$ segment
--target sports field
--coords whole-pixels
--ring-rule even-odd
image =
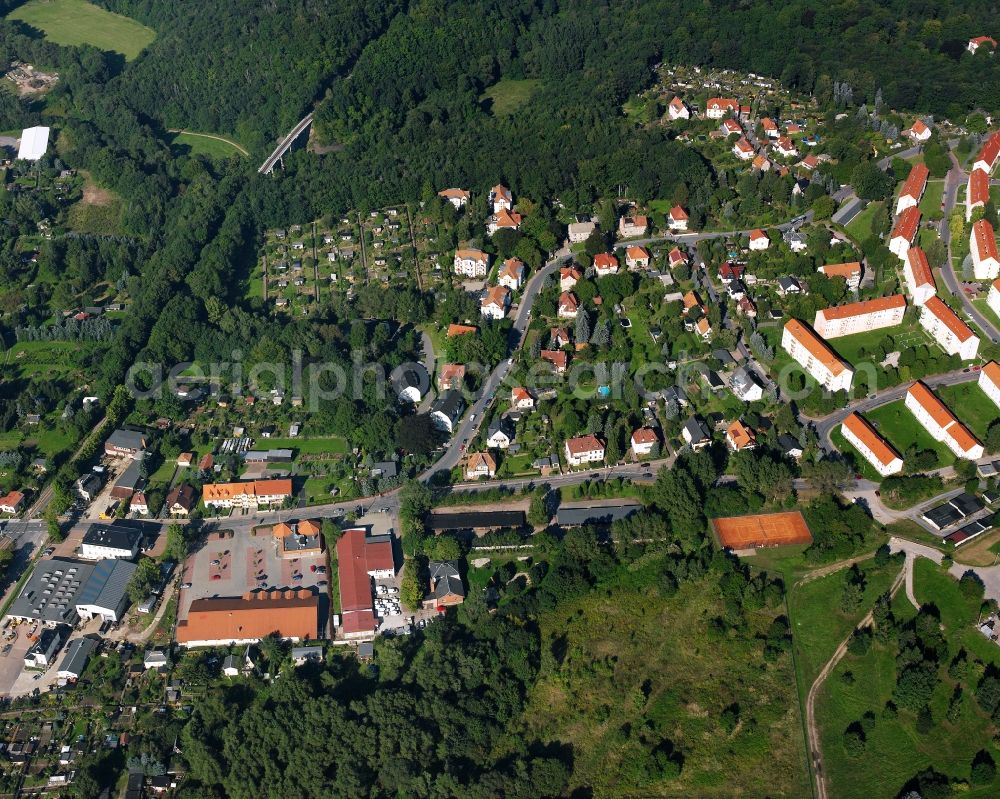
[[[742,549],[811,543],[812,537],[801,513],[797,511],[779,513],[751,515],[713,519],[712,524],[721,545],[733,549]]]
[[[42,31],[49,40],[61,45],[74,46],[88,44],[100,49],[120,53],[131,61],[157,36],[153,30],[127,17],[109,12],[83,0],[29,0],[9,13],[8,19],[17,20]]]

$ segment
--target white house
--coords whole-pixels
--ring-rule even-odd
[[[619,268],[619,264],[615,254],[604,252],[606,253],[600,253],[594,256],[593,263],[594,269],[597,277],[603,277],[618,273]]]
[[[468,248],[464,249],[460,248],[455,253],[453,266],[455,274],[461,275],[473,278],[487,276],[490,264],[490,258],[488,254],[480,250]]]
[[[863,268],[861,262],[845,262],[847,263],[829,264],[818,267],[817,271],[823,274],[828,278],[834,278],[839,277],[845,280],[848,288],[855,291],[859,286],[863,272]]]
[[[895,214],[899,214],[908,208],[919,205],[925,191],[929,174],[928,168],[922,162],[913,166],[900,191],[895,208]]]
[[[753,229],[749,235],[749,249],[752,251],[762,251],[768,249],[770,241],[766,233],[760,229]]]
[[[938,342],[949,355],[958,355],[963,360],[974,359],[978,350],[979,338],[938,296],[933,296],[922,306],[919,320],[921,325],[934,340]]]
[[[689,216],[687,212],[679,206],[675,206],[670,209],[668,216],[668,226],[672,231],[687,230],[688,228]]]
[[[520,411],[529,411],[535,409],[535,400],[532,394],[526,388],[518,386],[513,388],[511,392],[511,405],[512,409]]]
[[[1000,365],[995,361],[990,361],[984,366],[979,375],[978,384],[981,390],[1000,408]]]
[[[454,206],[457,210],[466,206],[471,196],[470,192],[459,188],[449,188],[438,192],[438,196],[446,200]]]
[[[951,411],[924,383],[917,381],[908,390],[903,404],[913,413],[917,420],[935,440],[942,441],[958,457],[970,460],[977,460],[983,456],[984,449],[982,444],[954,415]]]
[[[626,248],[626,265],[628,269],[644,269],[648,267],[650,262],[650,255],[648,250],[641,246],[633,245]],[[671,265],[674,265],[673,256],[673,251],[671,254]]]
[[[486,442],[489,447],[495,449],[507,449],[513,443],[515,434],[514,426],[507,417],[501,416],[493,419],[488,428]]]
[[[574,266],[569,266],[560,268],[560,290],[563,292],[570,291],[582,277],[582,272]]]
[[[892,296],[842,305],[824,309],[817,312],[813,326],[816,332],[826,340],[862,332],[897,326],[902,323],[906,305],[905,296],[897,294]]]
[[[706,104],[705,116],[709,119],[721,119],[726,116],[733,113],[738,113],[739,105],[736,99],[730,98],[710,98]]]
[[[883,477],[898,473],[902,470],[903,460],[899,453],[863,418],[856,413],[852,413],[842,421],[841,432],[844,437],[876,470]]]
[[[581,243],[587,240],[597,227],[596,223],[592,221],[579,221],[568,224],[567,232],[570,243]]]
[[[927,300],[936,295],[936,285],[932,270],[922,248],[914,246],[907,251],[907,258],[904,264],[904,275],[906,286],[914,305],[921,306],[925,304]]]
[[[994,229],[986,219],[981,219],[973,224],[970,236],[970,252],[972,256],[974,268],[974,275],[977,280],[993,280],[1000,277],[1000,257],[998,253]]]
[[[1000,158],[1000,131],[994,133],[987,139],[972,165],[972,169],[978,169],[982,170],[988,174],[992,172],[997,163],[998,158]]]
[[[909,128],[903,131],[902,135],[907,137],[913,142],[917,144],[926,142],[931,137],[931,130],[921,119],[916,119]]]
[[[831,391],[849,391],[853,378],[853,369],[844,361],[815,333],[799,320],[791,319],[784,325],[781,347],[816,380]]]
[[[484,317],[499,320],[504,318],[509,308],[510,302],[510,289],[503,285],[500,286],[490,287],[481,301],[480,305],[481,315]]]
[[[488,453],[475,452],[471,454],[466,465],[465,475],[467,480],[476,480],[484,477],[489,478],[494,478],[496,471],[496,462],[492,456]]]
[[[579,302],[576,296],[570,291],[563,291],[559,298],[558,307],[558,317],[564,319],[574,319],[578,316]]]
[[[605,455],[605,446],[595,435],[585,435],[568,439],[565,443],[565,453],[568,463],[573,466],[577,466],[589,463],[603,462]]]
[[[730,387],[734,394],[741,400],[748,403],[758,401],[763,398],[764,391],[763,387],[751,371],[745,367],[740,367],[731,374],[730,381]]]
[[[674,96],[668,106],[668,115],[671,120],[676,120],[681,119],[688,120],[690,117],[690,112],[687,106],[678,96]]]
[[[101,524],[93,524],[88,529],[83,538],[80,552],[81,557],[88,560],[119,559],[131,560],[138,554],[142,538],[142,534],[140,530],[116,524],[109,525]]]
[[[755,152],[753,147],[745,137],[742,137],[733,144],[732,151],[735,156],[741,160],[750,160],[754,158]]]
[[[523,219],[522,215],[516,212],[502,209],[490,217],[487,223],[487,231],[488,235],[492,236],[499,230],[518,230]]]
[[[512,291],[518,291],[523,286],[526,267],[524,263],[519,259],[515,258],[508,258],[504,263],[498,274],[498,285],[506,287]]]
[[[649,427],[643,427],[634,431],[631,437],[631,448],[633,453],[636,458],[650,456],[659,439],[655,431]]]
[[[498,184],[490,190],[489,198],[491,209],[493,214],[497,214],[502,210],[511,211],[513,208],[513,199],[511,190],[502,184]]]
[[[780,136],[774,146],[775,151],[784,157],[789,158],[798,156],[798,151],[791,139],[787,136]]]
[[[902,260],[906,259],[906,254],[914,239],[918,230],[921,217],[921,213],[918,207],[914,206],[907,208],[898,216],[890,237],[889,249]]]
[[[966,205],[966,222],[970,222],[973,213],[976,208],[984,207],[990,198],[989,175],[981,169],[976,168],[971,171],[967,182]]]
[[[635,216],[623,216],[619,221],[618,233],[620,238],[630,238],[644,235],[648,229],[648,218],[642,214]]]

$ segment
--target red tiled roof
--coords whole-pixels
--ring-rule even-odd
[[[973,226],[973,234],[976,244],[976,248],[981,260],[992,259],[1000,261],[1000,255],[998,253],[995,235],[992,225],[985,219],[980,219]]]
[[[570,311],[577,311],[579,303],[577,297],[570,291],[563,291],[559,298],[559,306],[560,310],[564,308]]]
[[[626,253],[627,259],[636,260],[649,259],[649,253],[644,247],[633,245],[627,248]],[[673,253],[678,248],[675,248],[671,253],[671,259],[673,259]]]
[[[918,163],[913,166],[900,191],[900,197],[911,197],[916,200],[919,200],[926,186],[927,180],[929,176],[929,170],[923,163]]]
[[[636,445],[648,444],[652,444],[658,441],[657,435],[653,429],[648,427],[642,427],[633,432],[631,439],[632,443]]]
[[[835,376],[841,374],[846,368],[844,363],[836,354],[813,330],[797,319],[792,319],[786,323],[785,328],[795,340],[799,342],[815,359],[821,363]]]
[[[897,294],[886,297],[846,304],[827,308],[817,312],[827,320],[842,319],[874,313],[895,308],[905,308],[906,302],[904,295]]]
[[[561,350],[540,350],[540,358],[544,361],[550,363],[559,369],[564,370],[568,364],[568,357],[567,353]]]
[[[818,268],[826,277],[842,277],[847,279],[861,274],[861,262],[847,262],[845,263],[824,265]]]
[[[281,638],[316,639],[318,630],[318,596],[304,590],[281,592],[277,591],[247,594],[240,598],[206,598],[194,600],[191,604],[187,619],[178,623],[176,631],[177,642],[214,641],[260,639],[276,632]]]
[[[613,269],[617,269],[619,265],[616,257],[610,253],[601,253],[594,256],[593,262],[594,268],[602,270]]]
[[[347,529],[336,544],[339,574],[341,607],[343,612],[369,611],[373,608],[370,572],[394,569],[392,546],[388,540],[373,543],[367,540],[365,530],[360,528]]]
[[[720,108],[728,110],[735,110],[738,108],[738,104],[736,100],[731,98],[710,98],[707,103],[707,108]]]
[[[925,303],[924,307],[936,317],[958,338],[960,342],[964,342],[971,338],[974,334],[972,330],[956,315],[952,309],[948,306],[938,297],[934,296]]]
[[[571,438],[566,441],[566,447],[570,454],[574,456],[593,451],[604,451],[604,445],[598,438],[593,435],[587,435]]]
[[[994,132],[984,144],[979,154],[973,163],[980,161],[984,161],[991,169],[1000,155],[1000,132]]]
[[[727,436],[732,442],[735,449],[739,450],[747,447],[755,442],[755,436],[752,430],[739,420],[736,420],[729,425],[727,432]]]
[[[916,234],[921,218],[921,213],[918,206],[912,206],[905,209],[898,217],[894,228],[891,235],[890,240],[899,237],[905,238],[907,242],[912,242]]]
[[[690,219],[687,213],[681,206],[675,206],[671,208],[669,214],[672,219],[678,221]]]
[[[447,337],[454,337],[460,335],[468,334],[477,332],[478,328],[475,326],[460,324],[449,324],[447,331]]]
[[[999,390],[1000,388],[1000,364],[996,361],[990,361],[983,367],[982,372]]]
[[[962,423],[958,420],[947,406],[921,381],[917,381],[908,389],[908,394],[912,395],[919,405],[924,408],[938,426],[944,430],[945,435],[950,436],[961,449],[966,452],[981,444]]]
[[[984,204],[989,201],[990,197],[989,184],[989,177],[987,173],[981,169],[973,169],[969,177],[967,191],[968,203],[971,205]]]
[[[876,459],[884,466],[888,466],[896,459],[901,457],[897,451],[881,436],[874,429],[864,418],[855,413],[851,413],[843,422],[843,426],[864,444]]]
[[[763,230],[759,229],[753,229],[749,235],[749,240],[752,241],[763,239],[768,240],[768,236]]]
[[[936,288],[932,270],[927,259],[925,252],[919,247],[911,247],[908,251],[907,256],[908,262],[913,275],[916,286],[930,286]]]

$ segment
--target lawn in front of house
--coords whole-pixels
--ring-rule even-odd
[[[976,436],[983,440],[990,425],[1000,417],[1000,409],[976,383],[965,383],[949,386],[940,386],[935,390],[939,397]]]
[[[938,466],[949,466],[955,461],[954,456],[944,444],[935,440],[920,424],[915,417],[904,405],[904,401],[900,399],[866,412],[866,419],[904,456],[909,447],[916,446],[918,450],[932,449],[938,456]]]

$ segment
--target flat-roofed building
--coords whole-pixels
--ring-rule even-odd
[[[38,161],[46,154],[50,132],[50,127],[37,126],[23,130],[19,144],[18,160]]]
[[[950,355],[958,355],[963,361],[975,358],[979,344],[979,338],[938,296],[931,298],[922,306],[919,321],[930,336]]]
[[[853,369],[844,361],[812,330],[801,321],[793,319],[784,325],[781,346],[809,374],[822,385],[832,391],[849,390],[853,379]]]
[[[933,273],[923,249],[915,246],[910,248],[907,253],[907,257],[904,263],[904,276],[907,289],[914,305],[922,306],[932,297],[936,295],[936,284]]]
[[[963,425],[946,405],[921,381],[917,381],[907,391],[904,404],[933,438],[944,443],[958,457],[975,461],[983,456],[984,449],[982,443]]]
[[[978,384],[981,390],[1000,408],[1000,365],[995,361],[991,361],[984,366],[979,375]]]
[[[842,421],[841,432],[846,440],[871,464],[881,476],[885,477],[900,472],[903,466],[903,460],[899,453],[862,417],[855,413],[852,413]]]
[[[896,326],[902,323],[906,305],[905,297],[901,295],[890,296],[823,309],[817,312],[813,327],[817,333],[825,339],[830,339],[883,328]]]
[[[918,163],[913,166],[900,191],[894,212],[898,215],[908,208],[919,205],[925,191],[929,174],[928,168],[922,163]]]
[[[1000,276],[1000,256],[998,252],[994,229],[986,219],[981,219],[973,224],[970,236],[970,253],[972,257],[974,270],[974,277],[978,280],[994,280]]]
[[[142,538],[141,530],[117,524],[94,524],[89,527],[82,540],[80,555],[87,560],[114,559],[123,559],[130,560],[138,554]]]

